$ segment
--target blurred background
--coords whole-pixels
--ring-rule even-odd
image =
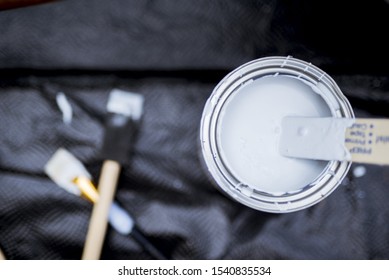
[[[389,117],[388,40],[389,1],[328,1],[288,0],[240,1],[138,0],[84,1],[66,0],[0,11],[0,246],[8,259],[80,259],[92,206],[88,201],[65,192],[54,184],[43,172],[43,167],[58,147],[65,147],[83,162],[97,181],[102,161],[99,157],[108,94],[114,88],[141,93],[145,98],[145,108],[133,154],[123,168],[116,195],[117,201],[136,218],[138,225],[153,243],[168,257],[174,259],[389,259],[389,167],[354,164],[340,187],[325,200],[308,209],[290,214],[269,214],[250,209],[231,200],[217,190],[201,165],[199,149],[199,125],[204,104],[215,86],[228,72],[248,61],[265,56],[288,55],[313,63],[332,76],[352,104],[357,117]],[[149,255],[132,239],[108,229],[102,259],[150,259]],[[73,109],[72,124],[65,124],[55,98],[60,91],[64,93]]]

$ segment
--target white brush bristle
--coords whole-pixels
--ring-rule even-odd
[[[137,121],[141,118],[143,111],[143,106],[144,98],[142,95],[117,89],[113,89],[110,94],[109,99],[107,105],[107,111],[112,113],[121,114],[132,118],[132,119]]]
[[[81,162],[65,149],[61,148],[56,151],[56,152],[50,159],[47,163],[44,168],[45,173],[58,185],[63,188],[67,191],[74,194],[78,195],[82,194],[79,189],[73,182],[74,179],[81,176],[86,177],[90,179],[92,177],[85,168]]]

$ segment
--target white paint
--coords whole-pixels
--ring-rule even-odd
[[[57,104],[62,113],[63,122],[66,124],[70,124],[72,120],[72,117],[73,113],[72,108],[69,102],[64,93],[61,92],[57,94],[56,99]]]
[[[346,160],[351,160],[351,156],[345,145],[346,128],[351,127],[355,121],[354,119],[340,118],[318,118],[296,117],[285,117],[282,121],[282,130],[279,148],[280,153],[284,156],[309,159],[326,160],[337,160],[341,161]]]
[[[311,183],[323,172],[327,165],[328,161],[323,161],[289,158],[282,156],[279,152],[279,145],[282,119],[287,116],[316,117],[328,117],[332,115],[329,107],[321,95],[320,88],[316,87],[315,90],[305,82],[293,77],[277,75],[263,77],[243,86],[228,98],[220,113],[220,124],[217,131],[217,139],[220,149],[220,156],[230,171],[242,184],[246,184],[255,190],[264,191],[276,194],[296,191]],[[304,134],[303,129],[300,133]]]
[[[359,177],[363,177],[366,173],[366,168],[363,166],[358,166],[353,169],[353,173],[354,177],[359,178]]]
[[[59,148],[49,160],[46,164],[44,168],[45,173],[58,185],[67,191],[76,195],[81,195],[81,192],[77,185],[73,183],[73,179],[80,177],[85,177],[89,179],[91,178],[91,176],[82,163],[69,152],[63,148]]]
[[[134,228],[134,221],[130,215],[122,208],[115,202],[114,201],[111,205],[109,212],[109,216],[108,218],[110,223],[116,231],[120,233],[120,234],[127,235],[131,233],[133,228]]]
[[[110,94],[107,105],[107,111],[112,113],[126,115],[124,116],[130,117],[134,120],[138,120],[142,117],[143,109],[144,98],[142,95],[117,89],[113,89]]]

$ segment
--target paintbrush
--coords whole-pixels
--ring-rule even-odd
[[[134,141],[135,130],[143,112],[143,96],[138,94],[123,91],[115,89],[110,94],[107,106],[107,116],[103,144],[101,151],[101,155],[105,160],[103,164],[98,186],[100,197],[98,201],[94,205],[92,212],[85,244],[82,259],[88,259],[95,260],[100,258],[102,248],[106,231],[109,209],[114,197],[121,167],[121,165],[127,161]]]
[[[91,180],[91,175],[80,161],[69,152],[61,147],[53,155],[46,164],[44,168],[46,174],[59,186],[68,192],[85,198],[94,203],[98,202],[99,196],[97,190]],[[135,223],[133,218],[117,203],[113,202],[109,210],[108,220],[112,227],[119,233],[123,235],[130,235],[153,257],[157,259],[166,259],[164,255],[156,248],[138,228]]]

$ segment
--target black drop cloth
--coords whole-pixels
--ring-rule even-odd
[[[117,201],[135,217],[139,226],[155,245],[170,258],[179,259],[389,259],[389,167],[365,165],[366,175],[359,177],[354,175],[355,163],[340,187],[326,199],[309,209],[289,214],[274,215],[253,210],[229,199],[215,188],[199,162],[199,124],[204,104],[215,86],[229,71],[250,60],[271,55],[289,55],[311,62],[326,71],[333,77],[350,101],[357,117],[389,117],[389,97],[387,25],[389,6],[388,1],[332,1],[320,2],[304,0],[279,1],[161,1],[74,1],[70,0],[0,12],[0,245],[8,259],[80,259],[92,206],[86,201],[63,191],[44,175],[43,166],[59,147],[65,147],[83,162],[97,181],[102,161],[98,156],[102,138],[106,103],[110,89],[117,88],[142,93],[145,98],[144,114],[132,156],[123,168],[116,196]],[[135,241],[108,229],[102,259],[146,259],[150,258]],[[71,125],[65,125],[55,100],[58,91],[66,95],[74,111]]]

